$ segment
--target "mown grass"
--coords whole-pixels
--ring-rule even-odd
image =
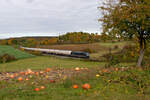
[[[10,71],[8,72],[15,71],[25,70],[29,68],[31,69],[38,70],[49,67],[54,68],[74,68],[78,67],[80,68],[84,67],[89,68],[104,68],[106,63],[107,62],[98,62],[86,60],[80,59],[76,59],[64,58],[44,56],[39,56],[35,57],[26,59],[20,59],[22,60],[15,61],[8,63],[0,64],[0,72],[5,72]],[[116,65],[117,67],[122,66],[133,66],[135,65],[134,61],[133,63],[121,63],[118,65]]]
[[[6,53],[10,55],[12,55],[16,57],[16,59],[22,59],[27,58],[34,57],[34,55],[30,54],[27,53],[14,48],[12,46],[0,45],[0,55],[6,54]]]
[[[68,68],[83,67],[87,67],[87,68],[91,67],[95,68],[93,67],[100,67],[104,66],[105,63],[101,62],[93,62],[86,60],[73,59],[65,58],[51,57],[43,56],[40,56],[32,58],[17,60],[19,61],[9,62],[11,63],[0,64],[0,71],[16,71],[23,70],[28,68],[35,69],[41,69],[49,67],[53,67]]]

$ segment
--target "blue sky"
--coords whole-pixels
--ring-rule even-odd
[[[100,25],[97,20],[98,19],[100,15],[100,10],[99,12],[97,8],[100,4],[99,0],[0,0],[0,38],[3,38],[17,36],[39,36],[46,35],[51,36],[61,34],[67,32],[77,31],[96,32],[100,32]]]

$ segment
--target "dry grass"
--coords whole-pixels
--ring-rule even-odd
[[[99,43],[83,44],[72,44],[56,45],[50,45],[46,46],[40,45],[36,47],[41,48],[53,49],[66,50],[79,51],[83,51],[89,52],[87,51],[86,50],[88,49],[94,52],[90,52],[88,53],[92,53],[90,55],[90,59],[95,60],[102,60],[103,58],[102,56],[105,54],[109,53],[109,48],[112,48],[112,53],[114,53],[120,51],[125,45],[133,43],[129,41],[124,41],[122,42],[118,42],[112,43],[108,42],[107,44],[107,42],[105,43],[101,42]],[[115,49],[115,46],[119,47]]]
[[[36,47],[41,48],[54,49],[65,50],[78,51],[85,51],[87,49],[91,49],[95,51],[95,52],[102,51],[106,50],[107,48],[107,47],[99,45],[98,43],[95,43],[91,44],[69,44],[59,45],[55,45],[43,46],[41,45]]]

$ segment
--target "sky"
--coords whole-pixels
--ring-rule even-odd
[[[67,32],[72,32],[76,31],[76,32],[80,31],[89,32],[100,32],[100,23],[97,21],[100,15],[100,11],[96,8],[100,5],[100,0],[0,0],[0,38],[16,37],[23,36],[55,36],[63,34]]]

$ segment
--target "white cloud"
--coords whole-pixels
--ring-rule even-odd
[[[99,12],[97,8],[99,6],[98,4],[98,0],[0,0],[0,34],[3,33],[33,33],[53,33],[51,32],[59,33],[71,31],[87,31],[94,32],[99,31],[99,27],[100,27],[99,23],[97,21],[99,14]]]

